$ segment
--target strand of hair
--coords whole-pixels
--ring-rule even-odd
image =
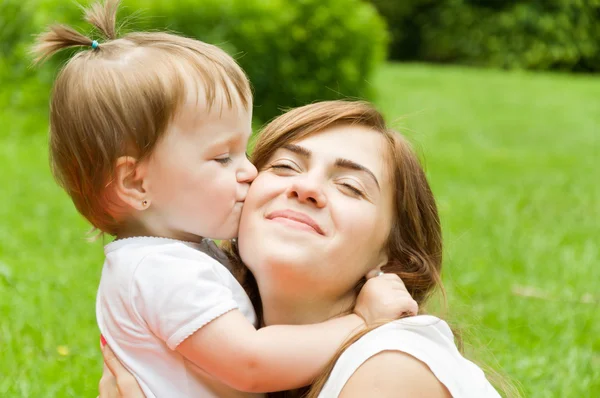
[[[51,25],[49,29],[38,36],[34,45],[30,52],[34,57],[34,63],[36,64],[44,61],[51,56],[60,51],[67,48],[79,46],[91,46],[92,40],[69,26],[63,25]]]
[[[85,20],[97,28],[106,39],[112,40],[116,39],[116,14],[121,0],[106,0],[103,4],[98,2],[91,5],[91,7],[85,10]]]

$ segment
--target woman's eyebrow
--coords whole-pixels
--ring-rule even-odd
[[[372,178],[376,185],[379,190],[380,188],[379,182],[373,172],[366,167],[359,164],[351,160],[342,158],[337,158],[334,164],[336,167],[360,171],[364,172]],[[309,160],[312,155],[312,151],[304,147],[294,144],[287,144],[282,146],[282,148],[290,151]]]
[[[308,159],[312,156],[312,151],[304,147],[298,145],[292,144],[287,144],[282,146],[282,148],[288,150]]]
[[[379,190],[380,186],[376,177],[373,172],[366,167],[355,162],[350,160],[341,158],[337,158],[335,162],[335,167],[343,168],[360,171],[364,172],[373,179]]]

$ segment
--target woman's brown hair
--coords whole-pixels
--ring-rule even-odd
[[[383,115],[368,103],[359,101],[327,101],[296,108],[274,119],[259,134],[251,160],[259,170],[263,168],[277,149],[335,126],[346,125],[360,125],[380,133],[387,144],[386,158],[394,188],[394,219],[386,244],[389,261],[383,268],[385,272],[394,273],[401,277],[408,291],[419,304],[421,314],[429,297],[437,290],[444,294],[441,278],[442,256],[442,234],[436,203],[425,174],[417,156],[405,138],[387,127]],[[323,372],[309,388],[297,391],[272,393],[269,397],[298,397],[317,398],[340,355],[355,342],[377,326],[374,326],[354,336],[342,346]],[[254,304],[260,318],[262,308],[257,283],[250,271],[244,266],[235,242],[225,242],[224,248],[233,264],[238,278],[244,285]],[[494,370],[489,369],[489,377],[508,396],[519,396],[519,392]],[[364,283],[364,278],[356,286],[357,294]],[[455,333],[459,347],[461,346],[460,336]]]
[[[294,109],[280,116],[267,125],[260,134],[251,159],[259,171],[265,166],[275,151],[282,146],[318,133],[334,126],[347,125],[360,125],[380,133],[385,140],[388,150],[386,155],[395,194],[394,203],[394,220],[386,244],[389,261],[383,270],[389,273],[395,273],[401,277],[413,298],[422,306],[435,287],[441,288],[442,238],[439,218],[435,201],[423,170],[417,157],[407,141],[400,135],[388,129],[382,115],[368,103],[357,101],[328,101],[313,104]],[[250,272],[243,266],[235,245],[229,244],[224,247],[228,248],[239,275],[255,304],[256,308],[260,310],[260,299],[257,289],[256,282]],[[317,396],[329,373],[327,372],[314,383],[309,396]],[[364,278],[356,285],[357,293],[364,283]],[[347,346],[359,337],[355,337]]]
[[[53,87],[50,104],[50,155],[52,171],[58,182],[70,196],[79,212],[86,217],[95,228],[112,235],[116,234],[118,223],[107,209],[106,187],[110,185],[116,160],[121,156],[132,156],[139,160],[149,156],[167,129],[169,123],[188,95],[196,94],[196,100],[205,100],[206,106],[241,106],[247,109],[252,106],[252,95],[246,75],[233,59],[219,48],[197,40],[161,32],[133,32],[118,39],[115,26],[119,0],[106,0],[104,4],[96,3],[85,11],[85,18],[104,36],[98,43],[66,25],[54,25],[38,37],[36,46],[31,50],[38,63],[61,50],[72,47],[85,48],[68,61],[59,73]],[[190,82],[195,93],[189,93]]]

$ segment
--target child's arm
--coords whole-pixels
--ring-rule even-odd
[[[296,388],[309,384],[334,355],[337,349],[353,332],[361,329],[365,325],[360,317],[354,314],[331,320],[320,324],[304,325],[278,325],[265,327],[258,330],[238,311],[234,310],[223,315],[203,327],[179,345],[176,350],[215,378],[235,389],[248,392],[264,392],[284,390]]]
[[[293,389],[310,384],[314,380],[333,357],[342,343],[365,326],[363,319],[355,314],[332,319],[319,324],[305,325],[284,325],[268,326],[257,331],[239,311],[233,310],[214,320],[197,331],[178,346],[176,350],[213,377],[235,389],[250,392],[264,392]],[[395,275],[370,279],[359,295],[355,311],[365,317],[368,324],[383,320],[396,319],[406,312],[414,312],[415,304],[400,280]]]

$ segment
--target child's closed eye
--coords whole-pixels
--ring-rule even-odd
[[[221,164],[225,165],[230,163],[232,159],[231,158],[230,156],[226,156],[228,157],[215,158],[214,160]]]

